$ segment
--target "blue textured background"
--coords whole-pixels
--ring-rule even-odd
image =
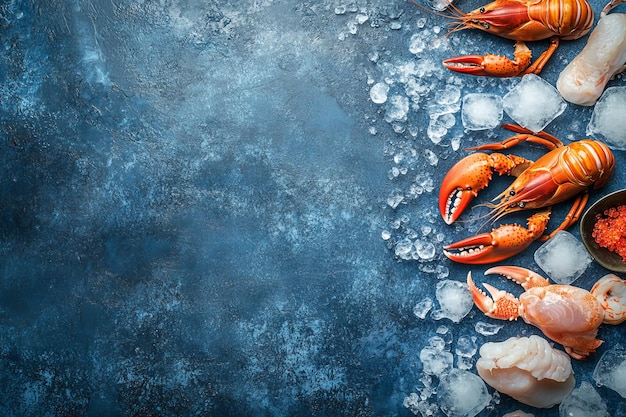
[[[464,152],[451,150],[448,138],[438,145],[426,138],[427,114],[413,111],[403,133],[384,121],[381,107],[369,101],[369,85],[386,71],[371,58],[374,52],[388,63],[413,61],[407,45],[420,17],[445,32],[445,20],[404,1],[212,1],[178,0],[4,1],[0,7],[0,156],[2,160],[0,246],[0,414],[4,416],[189,416],[194,415],[271,416],[409,416],[402,399],[417,389],[422,367],[418,353],[443,324],[455,335],[476,335],[480,344],[537,331],[523,323],[509,323],[497,336],[485,337],[473,332],[474,323],[483,317],[474,310],[459,324],[416,319],[412,307],[425,296],[434,297],[437,265],[450,269],[450,279],[464,280],[469,268],[479,276],[485,268],[454,265],[442,256],[440,243],[433,261],[398,262],[392,246],[399,233],[393,224],[427,224],[449,242],[470,234],[469,225],[449,227],[436,219],[437,187],[444,173]],[[436,167],[419,158],[408,171],[433,179],[434,188],[392,210],[385,202],[390,193],[410,187],[410,177],[389,179],[395,151],[408,147],[431,151],[440,158]],[[431,52],[435,62],[459,52],[511,52],[513,44],[472,30],[453,35],[450,47]],[[592,109],[572,106],[546,130],[565,139],[582,137]],[[432,78],[441,86],[452,80],[466,93],[484,91],[506,92],[517,80],[485,80],[439,73]],[[588,362],[574,362],[578,384],[587,379],[601,353],[623,339],[624,327],[601,327],[599,337],[607,341]],[[584,39],[564,43],[541,76],[553,84],[561,68],[584,46]],[[619,167],[607,187],[590,198],[626,186],[623,152],[616,152]],[[626,415],[622,399],[610,389],[598,388],[613,416]],[[521,407],[504,395],[499,405],[480,414],[495,417]],[[587,288],[606,272],[595,263],[577,284]],[[499,128],[488,137],[485,132],[467,133],[469,144],[508,136]],[[511,260],[515,265],[534,265],[532,250]],[[354,25],[354,9],[365,10],[369,21]],[[557,416],[555,409],[533,411],[536,416]],[[458,112],[453,135],[464,136]],[[462,10],[474,9],[480,3],[459,1]],[[382,240],[381,231],[395,230],[391,241]],[[610,85],[625,85],[621,75]],[[343,15],[335,8],[350,5]],[[508,283],[492,278],[502,288]]]

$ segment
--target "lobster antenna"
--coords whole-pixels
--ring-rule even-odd
[[[447,37],[451,34],[458,31],[463,30],[468,28],[466,22],[468,19],[466,15],[452,3],[452,0],[435,0],[444,5],[449,11],[449,13],[445,13],[439,12],[428,7],[415,0],[408,0],[412,3],[426,12],[452,21],[448,23],[449,29],[447,32],[440,37],[436,38],[435,41],[442,37]]]

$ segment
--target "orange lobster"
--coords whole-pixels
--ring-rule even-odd
[[[443,65],[450,70],[478,76],[509,77],[531,73],[539,74],[547,62],[558,47],[560,39],[571,40],[581,38],[589,32],[593,24],[594,18],[593,10],[587,0],[497,0],[466,14],[451,5],[454,13],[451,17],[459,22],[454,31],[475,28],[505,38],[516,41],[513,61],[504,56],[489,54],[483,55],[467,55],[444,60]],[[532,54],[524,41],[536,41],[550,39],[550,45],[531,66]]]
[[[439,198],[439,210],[446,224],[456,221],[478,192],[487,186],[492,177],[492,171],[517,177],[511,185],[493,200],[501,199],[499,203],[486,205],[492,208],[490,215],[494,221],[507,214],[527,209],[546,209],[528,218],[528,228],[515,224],[504,225],[487,233],[483,233],[457,242],[444,247],[444,254],[453,261],[469,264],[482,264],[496,262],[510,257],[523,251],[535,240],[547,240],[560,230],[564,230],[577,221],[588,200],[588,192],[590,188],[598,189],[605,185],[615,169],[615,161],[611,150],[602,142],[591,140],[582,140],[565,145],[555,137],[545,132],[535,133],[519,126],[509,124],[501,126],[518,134],[501,142],[468,148],[472,150],[497,150],[506,149],[525,141],[542,145],[551,150],[535,162],[514,155],[475,153],[463,158],[446,175],[441,186]],[[576,197],[572,207],[560,226],[550,234],[544,235],[550,216],[550,206]]]

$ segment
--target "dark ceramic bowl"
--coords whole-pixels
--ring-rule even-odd
[[[618,254],[598,245],[592,236],[594,226],[597,220],[596,216],[604,212],[606,209],[620,205],[626,204],[626,189],[622,189],[611,193],[603,197],[592,205],[584,214],[580,221],[580,232],[582,240],[587,249],[593,258],[602,266],[612,271],[619,272],[626,272],[626,263]]]

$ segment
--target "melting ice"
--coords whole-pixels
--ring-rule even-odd
[[[606,90],[596,104],[589,124],[586,133],[591,136],[595,136],[604,141],[610,147],[617,150],[626,150],[626,116],[626,86],[622,87],[611,87]]]
[[[570,284],[583,274],[592,261],[592,259],[582,243],[570,233],[565,231],[560,231],[553,237],[540,247],[534,254],[535,263],[554,281],[560,284]]]
[[[602,356],[594,369],[593,378],[598,385],[607,387],[615,391],[624,398],[626,398],[626,351],[618,347],[605,352]]]
[[[484,381],[478,376],[470,372],[458,369],[453,369],[441,378],[437,391],[437,395],[440,408],[448,417],[472,417],[476,415],[488,405],[491,399]]]
[[[423,372],[429,375],[435,375],[437,376],[449,371],[453,365],[453,355],[448,349],[443,339],[439,336],[433,336],[429,341],[429,346],[424,347],[420,352],[420,361],[422,362]]]
[[[441,309],[433,312],[432,315],[435,320],[446,318],[458,324],[472,309],[473,303],[472,296],[466,283],[453,280],[444,280],[437,283],[436,292],[436,297]]]
[[[604,402],[592,385],[585,381],[583,381],[579,388],[573,390],[569,396],[563,400],[559,407],[559,413],[560,417],[609,417],[606,404]]]
[[[499,125],[503,116],[503,105],[501,96],[493,94],[471,93],[463,97],[462,104],[461,117],[463,125],[466,129],[473,130],[480,130],[493,129]]]
[[[543,130],[548,124],[566,110],[567,104],[562,98],[559,92],[550,84],[537,75],[531,74],[526,74],[519,83],[503,97],[503,107],[505,112],[516,122],[521,126],[536,132]]]

